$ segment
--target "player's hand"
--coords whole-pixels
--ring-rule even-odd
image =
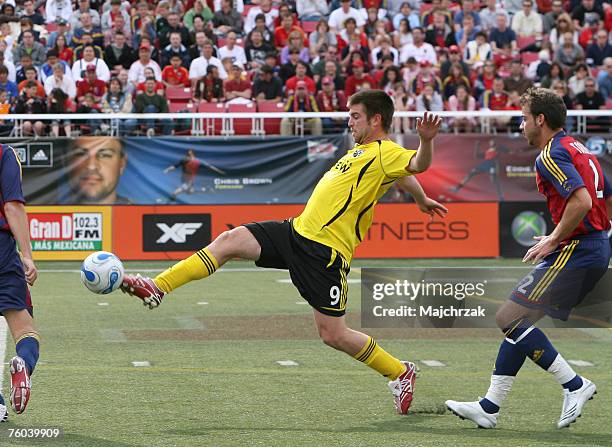
[[[536,236],[533,238],[539,241],[528,250],[523,259],[522,262],[526,263],[530,261],[534,264],[538,262],[547,256],[551,253],[558,247],[559,243],[549,235],[547,236]]]
[[[25,276],[27,282],[31,287],[37,279],[37,270],[35,265],[32,259],[23,257],[22,260]]]
[[[425,112],[422,118],[417,118],[416,123],[416,129],[418,134],[421,139],[426,140],[432,140],[436,136],[438,132],[442,122],[442,118],[437,115]]]
[[[448,212],[448,210],[445,206],[434,200],[427,197],[423,202],[418,204],[420,210],[429,215],[432,221],[436,215],[442,218],[444,218]]]

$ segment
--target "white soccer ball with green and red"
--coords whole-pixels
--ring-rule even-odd
[[[120,259],[112,253],[103,251],[99,251],[91,254],[83,261],[81,268],[81,279],[86,288],[97,294],[107,294],[114,291],[121,285],[124,275],[124,268]]]

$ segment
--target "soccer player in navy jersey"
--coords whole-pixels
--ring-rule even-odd
[[[25,201],[22,191],[20,161],[11,146],[0,144],[0,312],[4,317],[15,341],[17,355],[10,360],[9,367],[11,378],[10,400],[13,410],[17,413],[23,413],[29,400],[31,384],[30,377],[33,372],[39,356],[39,336],[34,327],[32,315],[32,304],[27,284],[33,285],[37,277],[37,271],[32,258],[28,221],[24,205]],[[6,421],[8,417],[7,408],[3,398],[0,394],[0,421]]]
[[[545,196],[555,227],[551,234],[537,237],[538,242],[526,252],[522,262],[539,262],[533,271],[519,282],[508,299],[497,312],[496,321],[505,336],[498,353],[489,389],[484,399],[474,402],[446,401],[447,408],[459,416],[472,421],[482,428],[495,428],[500,408],[526,358],[530,359],[553,376],[563,388],[564,400],[558,428],[567,427],[580,416],[584,405],[597,391],[593,382],[577,374],[553,346],[544,333],[534,325],[544,315],[567,321],[573,307],[577,306],[607,271],[610,258],[610,244],[607,236],[612,212],[612,187],[605,178],[598,160],[581,142],[566,134],[562,128],[566,119],[566,108],[561,98],[550,90],[538,88],[528,90],[521,98],[523,119],[521,129],[529,144],[542,150],[536,160],[537,182],[538,190]]]

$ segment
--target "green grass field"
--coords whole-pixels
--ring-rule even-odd
[[[595,366],[576,368],[597,383],[600,393],[585,408],[583,417],[568,430],[558,431],[555,426],[561,409],[562,391],[553,378],[528,362],[520,373],[495,430],[481,430],[443,410],[445,399],[472,400],[486,392],[501,335],[495,330],[382,330],[372,331],[382,346],[400,358],[417,361],[435,358],[448,366],[435,368],[421,365],[412,412],[408,417],[395,414],[385,379],[348,357],[325,346],[318,340],[309,306],[304,304],[291,284],[277,281],[289,278],[285,271],[230,271],[253,266],[236,262],[207,280],[189,284],[167,297],[160,308],[151,312],[134,299],[118,292],[107,296],[92,295],[80,283],[77,263],[39,263],[40,277],[33,291],[36,321],[43,338],[40,363],[34,375],[32,397],[25,414],[18,416],[11,412],[9,423],[0,425],[0,445],[46,445],[90,447],[164,446],[504,446],[612,446],[612,401],[606,391],[612,388],[612,330],[548,330],[552,340],[566,358],[590,361]],[[65,435],[60,441],[19,441],[7,438],[7,430],[15,428],[62,427]],[[353,266],[480,265],[518,265],[518,261],[479,260],[469,261],[420,261],[356,262]],[[349,299],[350,321],[359,326],[359,287],[353,283]],[[164,268],[168,263],[128,263],[127,268]],[[300,366],[279,366],[277,360],[293,360]],[[13,355],[13,342],[8,340],[5,361]],[[149,361],[151,367],[133,367],[132,361]],[[3,388],[6,397],[9,376],[5,367]],[[72,269],[76,272],[53,272],[49,269]],[[360,278],[356,268],[350,278]]]

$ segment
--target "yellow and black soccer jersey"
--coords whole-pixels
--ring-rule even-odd
[[[293,220],[293,227],[300,235],[335,249],[349,262],[352,258],[354,250],[367,232],[372,222],[374,206],[377,202],[398,178],[410,174],[406,169],[412,157],[416,154],[416,150],[408,150],[389,140],[378,140],[364,145],[356,145],[350,150],[324,175],[315,188],[302,214]]]

